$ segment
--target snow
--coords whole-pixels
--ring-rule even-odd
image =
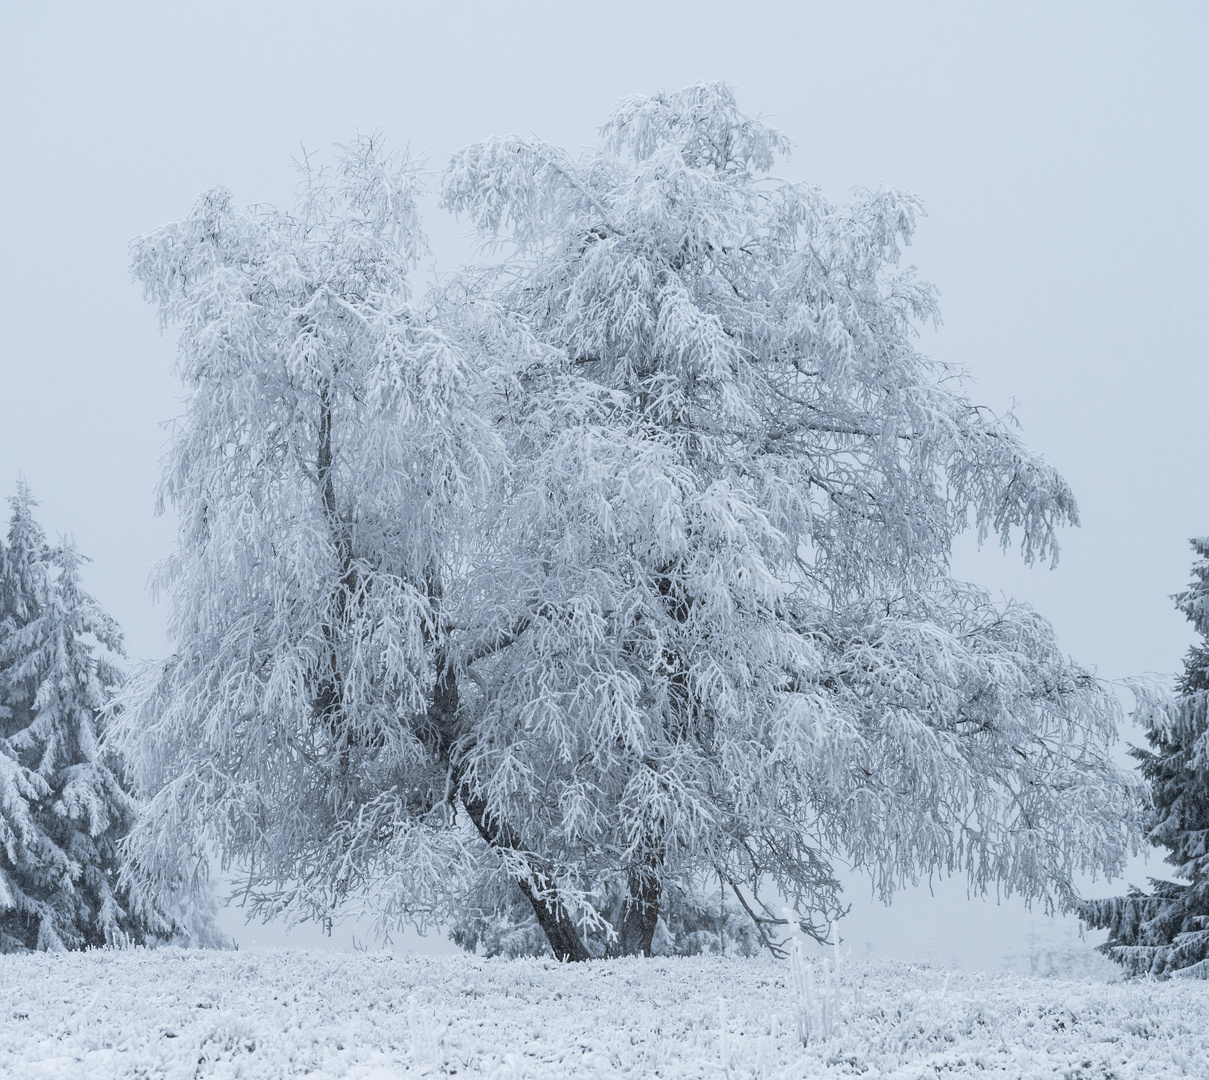
[[[798,1041],[789,965],[766,958],[707,957],[558,964],[553,961],[279,951],[226,953],[164,949],[0,956],[0,1075],[6,1078],[213,1077],[341,1077],[376,1080],[399,1076],[748,1078],[847,1076],[908,1078],[971,1075],[1072,1078],[1209,1076],[1209,984],[1031,980],[1006,973],[964,973],[884,961],[846,961],[834,1036],[803,1048]]]

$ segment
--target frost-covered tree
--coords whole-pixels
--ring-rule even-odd
[[[1020,545],[1025,560],[1057,558],[1056,528],[1076,520],[1075,500],[1056,471],[1022,446],[1011,423],[970,404],[950,370],[916,351],[915,326],[936,316],[933,291],[897,265],[919,209],[914,197],[882,189],[833,205],[814,188],[768,175],[786,139],[738,110],[730,89],[714,84],[622,102],[603,129],[603,146],[577,158],[535,138],[494,138],[456,154],[444,178],[444,201],[508,255],[468,296],[523,323],[532,345],[497,349],[489,422],[507,439],[512,469],[493,490],[488,557],[475,566],[478,614],[507,645],[462,661],[466,779],[568,895],[628,898],[615,929],[619,952],[648,952],[667,893],[721,875],[771,944],[777,920],[768,888],[789,899],[818,937],[839,906],[833,855],[868,869],[883,896],[905,879],[964,870],[973,883],[1068,907],[1075,872],[1118,871],[1134,840],[1129,779],[1109,761],[1119,713],[1113,694],[1061,654],[1046,620],[1018,604],[1003,606],[949,576],[950,543],[963,528]]]
[[[224,189],[205,194],[187,217],[133,243],[133,267],[165,323],[180,325],[178,372],[188,393],[161,493],[179,517],[179,546],[161,575],[170,602],[174,655],[133,678],[119,732],[151,808],[131,841],[132,873],[152,883],[189,874],[213,841],[262,914],[284,910],[327,919],[340,901],[376,885],[392,911],[413,918],[447,914],[476,860],[459,807],[465,810],[485,843],[513,848],[508,828],[483,816],[481,800],[463,788],[456,742],[457,684],[449,670],[453,636],[474,650],[494,647],[464,612],[466,564],[476,556],[475,516],[502,448],[476,406],[477,374],[468,357],[410,297],[408,274],[423,246],[415,205],[417,167],[383,155],[371,139],[349,146],[332,172],[305,167],[299,198],[292,211],[239,209]]]
[[[240,872],[257,909],[328,915],[340,901],[369,891],[384,917],[419,920],[514,909],[518,892],[557,957],[652,951],[660,915],[719,877],[771,945],[782,894],[819,936],[840,905],[830,860],[838,854],[870,869],[882,893],[924,873],[967,870],[972,881],[1067,905],[1075,871],[1117,870],[1131,842],[1130,780],[1109,762],[1116,699],[1059,652],[1045,620],[949,578],[951,539],[968,526],[1041,560],[1056,556],[1055,529],[1075,519],[1075,500],[1054,470],[1024,449],[1011,427],[961,397],[951,372],[915,351],[913,327],[934,315],[932,291],[894,267],[918,209],[910,197],[879,191],[833,206],[812,188],[767,177],[784,139],[738,111],[724,86],[622,102],[599,149],[578,160],[535,139],[495,139],[457,154],[444,180],[445,203],[512,249],[500,265],[463,274],[417,304],[407,281],[422,243],[415,211],[415,170],[358,141],[330,174],[308,170],[295,210],[239,210],[224,190],[205,194],[186,218],[134,242],[134,272],[180,336],[178,369],[188,393],[162,491],[180,519],[178,547],[162,578],[172,606],[173,656],[133,679],[119,731],[151,806],[130,846],[136,872],[182,875],[212,839]]]
[[[121,680],[120,670],[106,657],[123,653],[118,626],[79,585],[80,558],[70,541],[52,549],[32,513],[35,502],[23,483],[11,501],[12,515],[6,544],[0,542],[0,953],[30,949],[70,949],[171,939],[186,941],[185,930],[153,903],[147,903],[120,884],[120,843],[135,819],[137,807],[121,782],[121,763],[101,745],[101,718],[109,697]]]
[[[1193,624],[1202,640],[1189,650],[1174,697],[1150,685],[1134,683],[1139,705],[1135,715],[1144,728],[1150,747],[1130,750],[1149,786],[1150,802],[1146,820],[1147,838],[1153,846],[1167,849],[1166,861],[1183,881],[1150,879],[1149,893],[1133,887],[1125,897],[1094,900],[1084,903],[1079,912],[1089,925],[1110,931],[1101,951],[1123,965],[1130,975],[1168,976],[1174,973],[1209,979],[1209,537],[1191,541],[1198,558],[1193,569],[1194,579],[1189,589],[1175,597],[1179,608]]]

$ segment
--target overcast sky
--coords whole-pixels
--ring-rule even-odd
[[[1014,403],[1027,442],[1059,467],[1078,495],[1083,528],[1067,532],[1058,569],[1022,568],[1019,559],[960,545],[957,572],[1034,605],[1054,622],[1065,650],[1106,677],[1176,669],[1193,636],[1169,599],[1189,578],[1189,536],[1208,534],[1207,459],[1209,240],[1209,6],[1202,3],[665,3],[654,0],[591,3],[160,3],[9,5],[0,39],[0,488],[10,494],[19,475],[29,481],[51,534],[70,533],[90,557],[86,583],[123,626],[134,658],[165,654],[164,615],[146,590],[149,567],[171,550],[173,522],[152,514],[167,421],[178,412],[172,336],[162,336],[127,271],[129,239],[185,213],[198,192],[222,183],[242,202],[289,203],[295,181],[290,162],[305,148],[322,156],[357,131],[375,131],[441,169],[454,149],[492,134],[533,133],[573,149],[589,145],[618,97],[720,78],[735,85],[742,108],[761,114],[796,144],[782,174],[819,183],[832,199],[880,182],[917,192],[929,208],[908,258],[940,289],[944,326],[924,336],[925,350],[972,373],[971,397],[1002,412]],[[1025,925],[1020,910],[962,903],[952,887],[938,903],[913,895],[884,915],[859,906],[852,925],[882,952],[968,959]],[[453,269],[469,252],[463,228],[434,207],[427,220],[436,268]],[[936,943],[961,937],[963,954]]]

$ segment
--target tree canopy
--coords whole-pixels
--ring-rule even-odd
[[[934,292],[898,264],[920,209],[913,196],[877,189],[834,205],[815,188],[771,176],[787,140],[739,109],[725,85],[620,102],[597,149],[576,158],[535,138],[496,138],[458,152],[442,178],[442,199],[503,256],[442,282],[416,304],[406,277],[422,244],[415,212],[416,170],[365,139],[347,148],[333,173],[308,172],[295,211],[237,210],[224,190],[203,195],[188,217],[134,242],[134,269],[166,322],[181,326],[179,370],[189,395],[162,490],[181,520],[178,547],[164,574],[177,650],[134,681],[120,735],[153,802],[133,849],[150,875],[210,837],[243,871],[262,909],[325,913],[352,894],[373,894],[387,919],[450,918],[486,880],[520,890],[558,957],[650,951],[661,911],[708,874],[726,883],[768,945],[777,944],[776,891],[817,935],[841,908],[834,857],[868,869],[882,895],[924,874],[956,872],[1059,907],[1073,904],[1075,873],[1119,870],[1132,842],[1131,782],[1108,757],[1119,716],[1115,696],[1061,653],[1043,617],[950,577],[951,541],[967,527],[1038,560],[1057,560],[1056,529],[1076,521],[1075,498],[1055,470],[1023,446],[1012,423],[970,403],[955,372],[918,353],[916,328],[936,316]]]

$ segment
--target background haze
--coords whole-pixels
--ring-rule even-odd
[[[186,212],[198,192],[222,183],[242,202],[289,203],[296,180],[289,163],[306,148],[321,160],[356,131],[380,131],[391,149],[409,147],[439,172],[454,149],[492,134],[531,132],[572,149],[589,144],[619,97],[719,78],[735,85],[742,109],[761,113],[797,145],[782,174],[819,183],[830,198],[882,182],[921,194],[929,212],[907,257],[940,289],[945,325],[924,335],[924,351],[972,372],[972,397],[1000,412],[1015,402],[1028,444],[1057,464],[1078,495],[1084,527],[1065,534],[1061,565],[1053,572],[964,542],[955,555],[956,573],[1031,603],[1054,622],[1065,649],[1106,678],[1178,668],[1193,633],[1169,599],[1189,578],[1188,536],[1209,533],[1204,440],[1209,368],[1204,326],[1209,220],[1206,196],[1209,8],[1202,4],[676,3],[159,3],[10,5],[0,50],[0,493],[27,478],[51,536],[69,531],[92,559],[85,583],[124,627],[132,658],[163,656],[165,615],[146,590],[149,567],[171,550],[174,523],[152,515],[167,422],[178,410],[173,337],[160,335],[127,270],[128,240]],[[907,892],[888,910],[867,902],[867,889],[854,877],[846,934],[854,950],[983,966],[1021,948],[1042,923],[1015,904],[967,900],[961,881]],[[428,268],[452,269],[472,254],[465,229],[433,206],[425,219],[434,252]],[[279,928],[246,928],[232,911],[229,928],[245,945],[281,941]],[[365,926],[332,937],[346,946]]]

